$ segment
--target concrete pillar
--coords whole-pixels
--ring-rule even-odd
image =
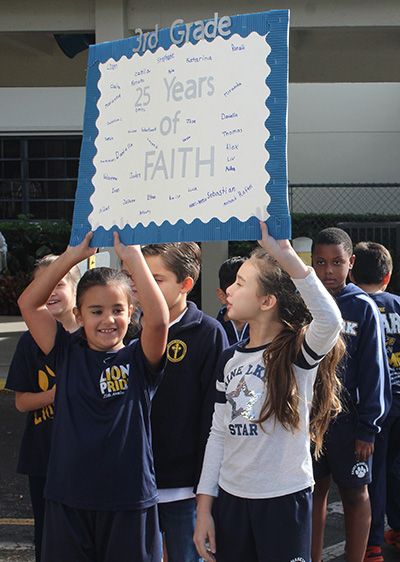
[[[96,43],[100,43],[110,41],[122,39],[128,36],[127,17],[127,8],[126,6],[127,0],[96,0],[95,5],[95,23]]]

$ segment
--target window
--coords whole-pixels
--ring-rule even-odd
[[[81,136],[68,136],[46,137],[0,137],[0,220],[16,220],[19,214],[32,215],[35,220],[58,220],[62,218],[72,222],[73,209],[77,184],[81,140]]]

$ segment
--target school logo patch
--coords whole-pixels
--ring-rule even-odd
[[[306,562],[304,558],[302,557],[296,557],[292,559],[291,558],[290,562]]]
[[[369,472],[369,469],[367,463],[363,462],[357,462],[353,467],[351,471],[351,474],[356,476],[361,479],[362,478]]]
[[[167,350],[167,357],[169,361],[174,362],[179,362],[184,359],[187,352],[187,346],[184,341],[178,340],[173,340],[168,343]]]

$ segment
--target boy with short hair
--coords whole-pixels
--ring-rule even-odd
[[[389,371],[385,348],[383,328],[379,312],[374,302],[367,294],[352,283],[346,284],[347,275],[354,265],[353,244],[346,231],[336,228],[328,228],[316,235],[312,247],[312,258],[314,269],[324,285],[334,297],[341,311],[343,322],[343,333],[347,348],[342,374],[345,391],[343,398],[345,409],[331,424],[325,438],[324,450],[319,460],[314,463],[314,477],[316,481],[313,498],[312,561],[321,562],[327,501],[331,474],[339,488],[344,510],[346,537],[346,558],[348,562],[362,562],[365,554],[371,518],[371,511],[367,486],[371,480],[371,469],[375,438],[390,406],[391,398]]]
[[[385,541],[396,546],[400,549],[400,475],[396,464],[400,459],[400,296],[385,292],[391,277],[393,265],[390,253],[383,245],[373,242],[360,242],[355,248],[354,252],[355,258],[353,269],[350,273],[350,278],[374,300],[381,312],[386,339],[386,347],[389,363],[392,391],[392,405],[388,415],[382,425],[382,430],[376,437],[372,468],[372,481],[368,488],[371,502],[372,521],[365,560],[373,560],[377,562],[383,562],[381,546]],[[387,512],[390,530],[384,532],[385,512]]]
[[[218,273],[219,279],[219,288],[217,288],[217,295],[223,306],[218,313],[217,319],[226,331],[230,346],[249,337],[249,328],[247,323],[229,319],[227,315],[227,300],[226,289],[234,283],[236,279],[237,272],[247,258],[239,256],[235,256],[224,261],[221,265]]]
[[[163,379],[153,400],[151,415],[155,469],[159,498],[159,512],[160,528],[164,535],[169,562],[197,562],[201,560],[193,543],[193,539],[196,517],[196,500],[194,492],[200,475],[204,451],[210,428],[216,395],[216,363],[221,353],[228,345],[226,334],[219,322],[200,311],[194,303],[187,301],[187,296],[198,278],[201,264],[201,251],[196,243],[148,244],[142,248],[143,255],[168,304],[170,317],[167,351],[168,362]]]

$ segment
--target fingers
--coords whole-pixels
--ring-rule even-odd
[[[202,558],[208,562],[215,562],[215,557],[216,549],[215,532],[213,522],[208,526],[202,526],[201,516],[197,522],[195,531],[193,539],[197,550],[199,554]]]
[[[261,221],[259,223],[260,225],[262,237],[261,240],[258,240],[258,244],[263,247],[263,243],[268,236],[268,228],[265,222]]]
[[[374,450],[374,443],[364,441],[360,440],[356,440],[355,447],[355,456],[357,461],[359,462],[363,462],[367,461],[369,457],[373,454]]]

